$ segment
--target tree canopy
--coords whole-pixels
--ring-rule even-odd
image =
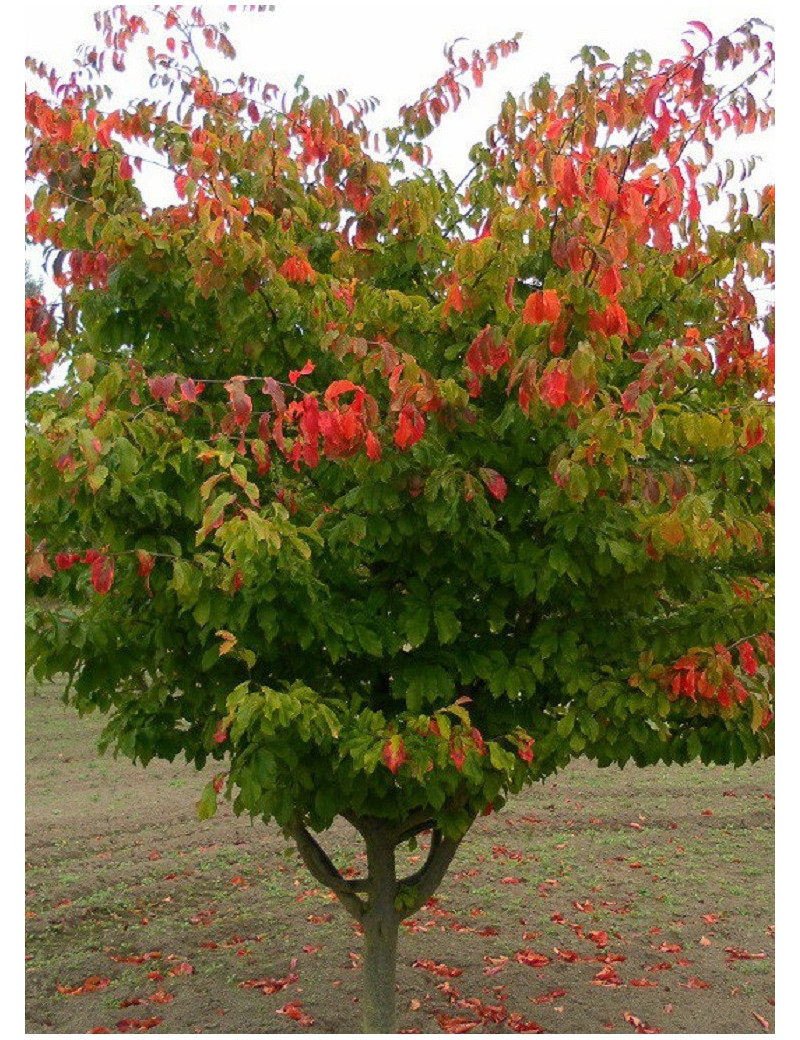
[[[98,18],[102,40],[68,78],[29,60],[26,239],[43,246],[60,296],[55,325],[26,339],[28,652],[35,676],[68,675],[67,697],[79,710],[109,713],[104,744],[145,764],[155,756],[221,763],[199,806],[209,816],[223,790],[238,811],[278,822],[356,915],[371,899],[339,877],[312,836],[341,814],[365,831],[383,824],[395,842],[426,828],[435,832],[427,867],[393,894],[400,915],[428,897],[474,817],[583,754],[601,764],[750,760],[773,751],[774,192],[755,162],[719,159],[720,141],[769,127],[772,47],[755,21],[717,39],[699,22],[688,29],[680,57],[657,62],[641,51],[616,64],[598,47],[583,48],[573,83],[558,89],[546,76],[503,102],[496,122],[469,152],[471,168],[460,184],[430,165],[425,138],[520,41],[506,40],[464,57],[450,47],[444,74],[375,139],[370,101],[281,90],[247,75],[226,83],[209,73],[201,46],[234,56],[223,27],[207,25],[200,10],[163,9],[164,43],[146,45],[154,96],[120,106],[105,88],[104,61],[122,67],[147,27],[121,9]],[[176,196],[166,205],[147,203],[141,179],[150,162],[168,168]],[[44,378],[57,359],[68,373],[58,384]]]

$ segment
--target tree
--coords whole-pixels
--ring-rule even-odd
[[[518,100],[508,96],[460,185],[430,167],[425,137],[518,41],[503,41],[465,58],[446,50],[447,71],[376,140],[367,129],[372,103],[310,95],[300,82],[291,96],[245,75],[223,84],[202,63],[200,45],[233,56],[224,28],[206,24],[200,10],[163,9],[165,43],[147,47],[154,97],[114,108],[104,61],[119,69],[145,22],[118,9],[97,19],[102,39],[67,80],[29,60],[26,236],[44,247],[63,300],[55,338],[31,345],[27,471],[28,648],[34,676],[68,675],[66,698],[80,711],[110,714],[102,744],[146,765],[154,756],[222,764],[198,803],[207,818],[223,791],[238,812],[274,821],[295,840],[305,864],[364,927],[364,1030],[392,1032],[397,926],[431,897],[474,819],[583,754],[604,765],[748,761],[773,752],[773,188],[756,186],[757,164],[714,160],[719,139],[769,126],[772,48],[754,21],[717,40],[701,22],[689,27],[682,57],[657,63],[640,51],[616,66],[600,48],[584,48],[574,82],[559,90],[544,76]],[[366,841],[368,876],[345,879],[315,837],[339,815],[350,821]],[[395,846],[430,831],[427,861],[412,877],[396,877]],[[166,168],[177,196],[168,205],[147,204],[141,184],[149,163]],[[68,366],[62,385],[41,386],[41,353]]]

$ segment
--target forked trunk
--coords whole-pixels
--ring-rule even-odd
[[[361,1002],[363,1033],[396,1033],[396,964],[399,926],[403,918],[416,912],[435,893],[458,847],[460,839],[444,838],[428,813],[420,812],[399,825],[375,818],[347,817],[365,839],[368,873],[366,879],[345,879],[299,818],[295,818],[287,829],[295,839],[304,861],[314,877],[330,886],[349,913],[362,925],[364,934],[363,983]],[[426,861],[417,872],[398,881],[396,874],[395,849],[398,843],[425,830],[431,830],[431,845]]]

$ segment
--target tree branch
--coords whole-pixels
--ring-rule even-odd
[[[397,883],[398,895],[401,890],[410,890],[413,895],[413,901],[403,903],[403,915],[407,917],[417,912],[428,900],[438,888],[459,846],[461,839],[444,838],[439,828],[433,830],[431,845],[427,859],[421,868],[413,874]]]
[[[319,844],[302,823],[297,815],[287,829],[295,841],[304,863],[312,876],[332,890],[351,915],[359,921],[367,911],[367,903],[356,893],[368,890],[368,882],[364,880],[349,880],[344,878]]]

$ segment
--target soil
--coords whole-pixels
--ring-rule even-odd
[[[436,897],[401,928],[398,968],[398,1028],[412,1032],[693,1033],[774,1033],[774,766],[768,761],[737,768],[700,766],[602,770],[579,760],[562,773],[516,797],[504,810],[475,822]],[[29,687],[26,704],[26,1033],[144,1032],[162,1033],[351,1033],[359,1030],[361,936],[333,896],[318,887],[276,827],[235,817],[226,802],[212,820],[199,821],[195,806],[207,777],[182,763],[153,763],[145,769],[95,753],[102,718],[79,718],[61,703],[57,686]],[[357,874],[365,862],[354,832],[342,822],[322,842],[340,867]],[[410,873],[425,851],[424,843],[397,851]]]

